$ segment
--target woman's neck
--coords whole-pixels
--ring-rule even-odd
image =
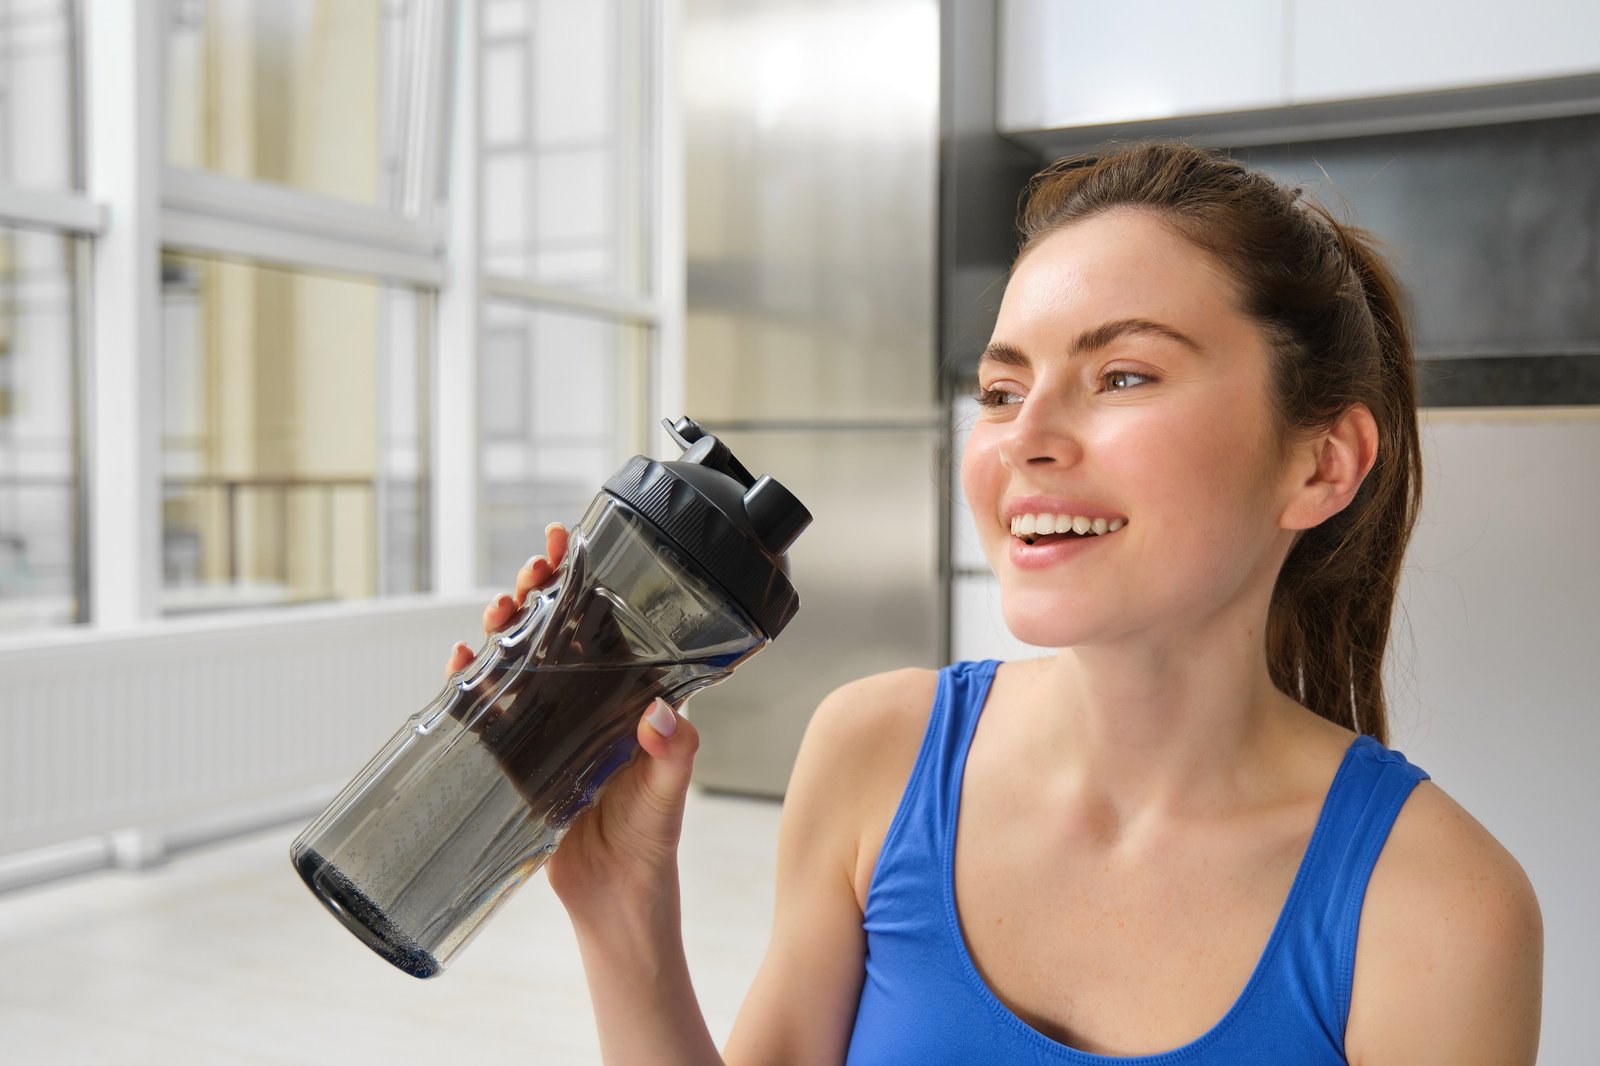
[[[1113,807],[1123,823],[1147,815],[1197,815],[1260,802],[1280,787],[1283,756],[1308,712],[1275,688],[1270,678],[1261,633],[1217,627],[1207,632],[1125,640],[1063,650],[1044,667],[1034,706],[1055,765],[1073,790]]]

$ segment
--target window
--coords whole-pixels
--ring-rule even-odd
[[[498,587],[544,543],[542,530],[549,521],[575,522],[604,481],[644,440],[653,369],[660,367],[663,324],[654,262],[659,182],[654,165],[658,122],[654,86],[655,5],[619,0],[485,0],[482,10],[481,139],[484,286],[491,298],[484,320],[479,373],[480,583]]]
[[[26,189],[70,189],[79,186],[76,168],[77,104],[74,80],[74,4],[69,0],[0,0],[0,184]]]
[[[302,192],[403,209],[422,119],[437,102],[422,95],[432,52],[439,52],[439,3],[386,0],[179,0],[171,7],[167,59],[167,161],[171,165],[286,186]]]
[[[496,586],[541,543],[548,520],[571,520],[626,455],[645,447],[665,343],[682,314],[662,302],[660,6],[633,0],[176,0],[109,6],[90,19],[79,0],[0,0],[0,632],[82,621],[120,626],[175,614]],[[477,390],[441,388],[456,375],[476,377]],[[448,455],[451,494],[433,480]],[[473,192],[452,199],[447,180]]]
[[[165,224],[163,228],[162,613],[370,598],[429,588],[427,410],[433,308],[444,269],[432,219],[437,215],[439,83],[448,41],[442,0],[174,0],[167,21]]]
[[[162,267],[166,397],[163,424],[163,609],[168,614],[210,609],[363,598],[421,589],[426,583],[421,536],[425,461],[421,451],[421,298],[415,290],[369,278],[340,277],[171,254]]]
[[[0,633],[80,621],[85,612],[80,461],[78,452],[79,360],[78,302],[84,250],[75,226],[93,227],[93,214],[75,193],[78,184],[75,5],[68,0],[0,0]]]
[[[486,216],[493,221],[483,237],[488,272],[548,285],[637,294],[649,287],[644,199],[650,187],[647,94],[642,73],[648,29],[643,5],[613,0],[489,0],[484,4],[482,141]]]
[[[76,417],[77,401],[75,320],[77,240],[61,233],[0,227],[0,632],[73,622],[81,613],[78,584],[82,577]]]
[[[543,528],[552,521],[574,524],[603,483],[627,457],[645,385],[649,338],[646,329],[597,317],[496,301],[489,306],[480,366],[480,426],[482,441],[480,496],[487,549],[487,582],[506,581],[532,554],[543,550]]]

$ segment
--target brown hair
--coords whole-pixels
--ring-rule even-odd
[[[1327,719],[1387,743],[1387,713],[1382,668],[1403,555],[1420,504],[1421,473],[1412,346],[1395,279],[1370,233],[1339,221],[1325,208],[1218,152],[1176,143],[1140,143],[1101,156],[1061,159],[1036,175],[1027,188],[1020,219],[1023,242],[1018,260],[1044,237],[1065,225],[1114,209],[1139,208],[1155,211],[1183,237],[1214,256],[1236,282],[1240,309],[1260,326],[1272,355],[1272,377],[1281,442],[1329,428],[1354,404],[1366,404],[1376,420],[1380,440],[1375,464],[1347,508],[1297,537],[1276,580],[1266,632],[1269,672],[1276,686]]]

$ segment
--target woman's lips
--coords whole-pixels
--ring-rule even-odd
[[[1031,537],[1032,542],[1016,536],[1010,538],[1009,558],[1013,565],[1020,569],[1027,570],[1043,569],[1069,561],[1107,541],[1116,539],[1117,533],[1109,532],[1101,535],[1051,534]]]

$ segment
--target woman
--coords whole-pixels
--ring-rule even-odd
[[[1220,155],[1180,145],[1150,144],[1050,167],[1033,181],[1023,218],[1023,240],[979,374],[981,410],[962,461],[964,487],[1014,634],[1061,650],[1050,659],[887,673],[844,686],[817,709],[795,768],[783,816],[773,940],[726,1049],[727,1063],[1091,1063],[1096,1062],[1445,1064],[1534,1062],[1543,940],[1537,901],[1517,862],[1424,774],[1387,748],[1381,665],[1402,554],[1417,510],[1419,465],[1411,349],[1391,276],[1364,234]],[[718,1063],[691,988],[680,937],[675,850],[697,737],[661,704],[639,726],[642,756],[576,826],[546,868],[577,929],[607,1063]],[[553,527],[546,551],[484,615],[492,631],[561,558],[566,533]],[[472,657],[458,644],[450,669]]]

